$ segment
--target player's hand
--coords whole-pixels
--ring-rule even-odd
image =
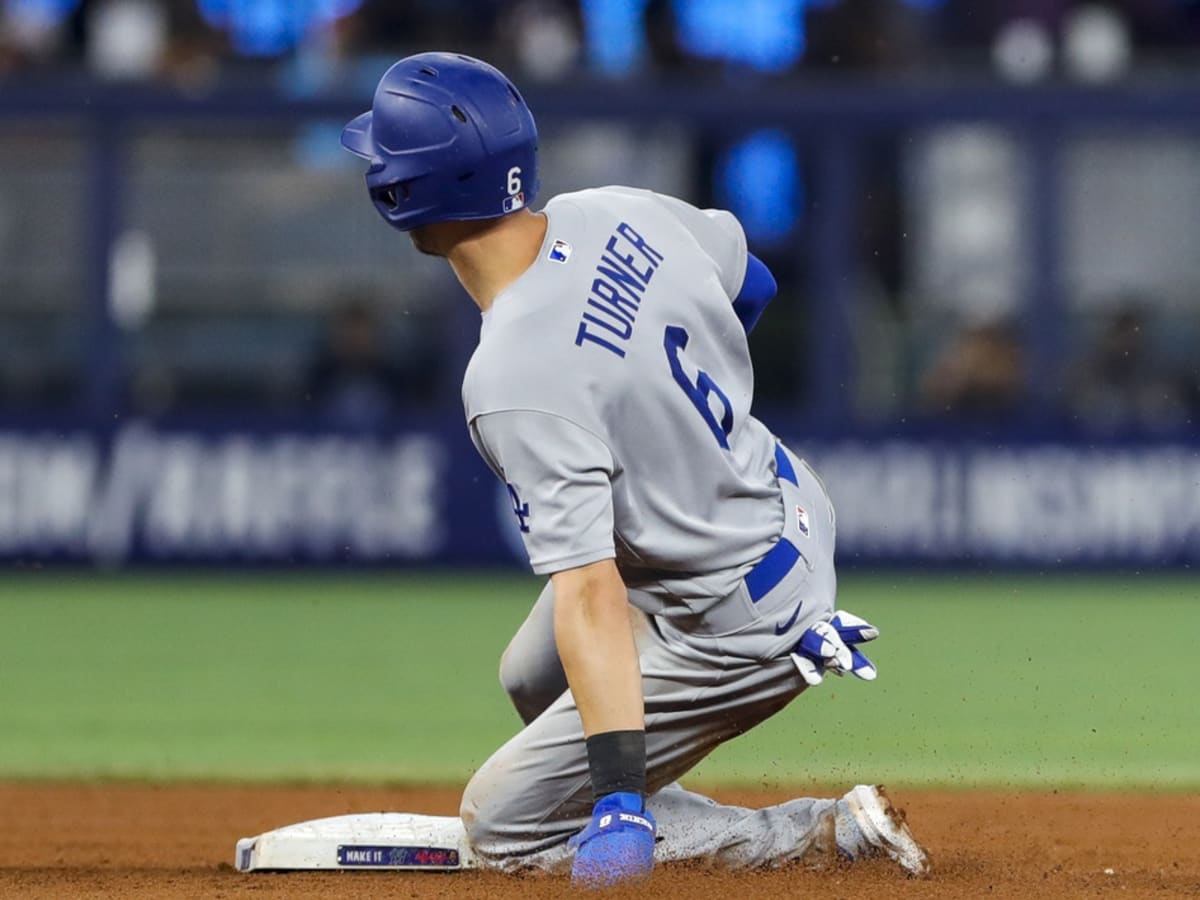
[[[642,797],[635,793],[614,793],[603,798],[595,805],[591,821],[583,831],[570,839],[569,846],[577,849],[572,869],[572,883],[578,887],[601,888],[647,877],[652,872],[656,825],[652,815],[645,811]]]
[[[873,663],[858,650],[856,645],[875,639],[880,634],[877,628],[854,614],[839,610],[834,613],[830,621],[817,623],[805,631],[792,651],[791,656],[801,675],[809,686],[821,685],[825,672],[832,672],[839,676],[849,672],[861,679],[870,681],[876,679],[877,671]]]

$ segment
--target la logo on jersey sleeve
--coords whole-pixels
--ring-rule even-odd
[[[513,511],[517,518],[519,523],[519,530],[523,533],[530,533],[530,528],[528,522],[530,515],[530,507],[528,502],[523,502],[515,485],[511,483],[506,483],[507,490],[513,506]]]

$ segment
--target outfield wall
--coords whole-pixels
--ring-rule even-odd
[[[479,460],[457,419],[396,433],[355,434],[263,428],[163,427],[137,422],[110,430],[0,429],[0,558],[11,561],[77,561],[119,565],[134,562],[217,564],[341,563],[478,565],[523,562],[509,497]],[[821,472],[838,507],[839,559],[856,564],[1182,567],[1200,562],[1200,443],[1118,442],[1080,444],[1044,438],[1005,443],[914,437],[879,441],[854,438],[792,442]]]

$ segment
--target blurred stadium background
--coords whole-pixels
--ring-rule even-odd
[[[1055,635],[1096,629],[1056,663],[1094,680],[1082,687],[1144,717],[1100,753],[1098,782],[1200,783],[1189,749],[1195,713],[1171,719],[1175,695],[1113,666],[1130,651],[1106,644],[1130,613],[1170,615],[1174,660],[1200,678],[1183,637],[1200,626],[1200,431],[1200,3],[1195,0],[110,0],[0,0],[0,560],[0,613],[7,617],[6,732],[26,735],[0,757],[0,774],[157,774],[230,775],[219,700],[270,665],[302,682],[314,658],[335,658],[365,679],[400,679],[389,704],[364,700],[326,733],[370,732],[372,711],[395,723],[427,714],[459,669],[406,690],[435,628],[468,628],[488,671],[537,585],[506,581],[500,620],[463,599],[489,585],[454,572],[524,564],[509,506],[467,440],[457,391],[479,323],[449,272],[381,223],[364,197],[360,165],[337,145],[341,123],[368,106],[374,83],[394,58],[427,49],[460,49],[500,64],[524,90],[542,128],[543,200],[563,190],[608,183],[636,184],[736,211],[782,288],[753,338],[760,417],[818,465],[837,503],[842,566],[905,573],[848,580],[904,642],[920,624],[982,662],[1030,657],[1029,621]],[[1010,695],[1015,669],[993,665],[992,690],[974,698],[993,718],[947,719],[940,734],[999,779],[1053,780],[1089,747],[1087,717],[1062,721],[1057,764],[986,744],[1023,715],[1032,741],[1072,699]],[[263,775],[405,774],[384,762],[333,756],[284,763]],[[452,777],[514,724],[480,724],[475,743],[409,775]],[[395,627],[399,654],[355,661],[336,632]],[[242,723],[282,759],[311,729]],[[293,595],[311,629],[264,652]],[[207,607],[222,627],[258,636],[238,657],[199,624]],[[337,567],[333,580],[269,579],[260,569],[295,565]],[[259,710],[273,708],[296,685],[283,676],[257,681]],[[897,691],[876,704],[908,722],[911,703],[960,702]],[[110,731],[82,759],[45,748]],[[204,699],[183,728],[170,717],[180,695]],[[960,608],[988,623],[984,634],[943,614]],[[172,756],[187,741],[223,764]],[[144,755],[119,742],[117,733],[150,741]],[[196,681],[163,674],[185,658]],[[155,577],[114,575],[125,566],[156,568]],[[910,774],[934,781],[945,759]],[[958,657],[933,677],[954,682]],[[199,656],[231,666],[219,679]]]

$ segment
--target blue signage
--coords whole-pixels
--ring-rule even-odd
[[[32,561],[71,560],[117,565],[130,562],[223,563],[497,564],[524,561],[513,497],[486,470],[456,420],[418,431],[376,434],[162,428],[138,422],[108,434],[80,431],[0,430],[0,559]],[[1002,445],[916,440],[792,442],[824,478],[837,509],[838,559],[850,563],[1162,566],[1200,563],[1200,445],[1173,443],[1086,445],[1050,441]]]

